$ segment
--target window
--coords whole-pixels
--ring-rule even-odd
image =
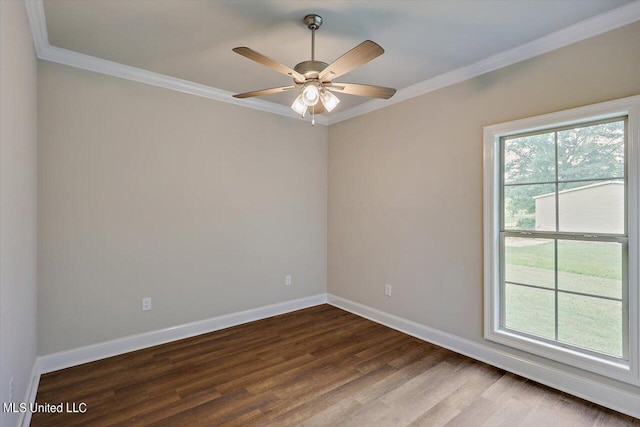
[[[640,384],[638,360],[638,201],[638,115],[640,96],[485,128],[485,338],[555,360],[635,384]]]

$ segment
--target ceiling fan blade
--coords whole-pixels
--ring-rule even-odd
[[[268,67],[283,74],[287,75],[301,82],[305,82],[305,77],[301,74],[288,67],[273,60],[247,47],[237,47],[233,49],[233,51],[245,57]]]
[[[366,40],[341,56],[332,63],[319,74],[320,81],[330,81],[335,78],[347,73],[360,66],[370,61],[384,53],[384,49],[373,41]]]
[[[296,86],[286,86],[282,87],[258,90],[244,93],[233,95],[234,98],[244,98],[255,97],[265,95],[287,91],[291,90],[296,88]]]
[[[335,82],[325,86],[328,90],[352,95],[384,99],[389,99],[396,93],[396,89],[378,86],[358,84]]]

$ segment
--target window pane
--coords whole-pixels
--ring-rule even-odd
[[[622,245],[618,243],[605,242],[570,241],[558,240],[558,288],[560,289],[616,298],[622,298]]]
[[[626,194],[627,171],[626,118],[607,123],[595,123],[545,129],[538,135],[501,137],[501,192],[500,303],[500,327],[531,338],[572,347],[578,351],[602,353],[618,358],[623,357],[623,345],[629,337],[623,337],[623,319],[628,319],[627,281],[625,243],[603,241],[609,239],[601,235],[625,236],[627,231]]]
[[[555,202],[555,184],[544,184],[542,185],[528,185],[508,186],[504,187],[504,229],[511,230],[523,230],[556,231]]]
[[[622,302],[605,300],[598,298],[559,293],[558,298],[558,304],[559,340],[574,345],[595,351],[604,353],[618,357],[622,357]]]
[[[542,134],[509,139],[504,139],[504,180],[506,184],[517,183],[527,183],[555,181],[555,137],[553,131],[552,133]]]
[[[510,284],[505,284],[505,327],[550,339],[555,339],[555,292],[551,290],[545,290]]]
[[[505,237],[505,281],[546,287],[555,288],[555,280],[554,265],[555,261],[554,252],[554,244],[553,240],[545,239],[521,238]]]
[[[558,171],[560,180],[569,180],[599,178],[624,177],[624,121],[602,124],[566,130],[558,132]]]
[[[560,231],[567,232],[582,232],[624,234],[624,208],[625,186],[622,180],[570,183],[559,184],[559,223]]]

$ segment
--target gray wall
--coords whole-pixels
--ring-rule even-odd
[[[38,320],[39,354],[43,355],[126,336],[326,292],[327,128],[250,109],[47,62],[39,62],[39,215],[38,254],[40,307]],[[141,297],[153,297],[153,310],[141,312]],[[293,286],[284,286],[286,274],[293,275]]]
[[[324,292],[329,292],[486,345],[482,337],[482,126],[640,93],[640,24],[635,24],[541,56],[327,128],[244,108],[46,62],[39,63],[38,252],[39,284],[38,353],[45,354]],[[153,297],[153,311],[140,312],[140,297]],[[383,296],[383,283],[394,284],[393,298]],[[595,380],[638,391],[634,388],[581,372]],[[284,287],[284,275],[293,274],[294,286]],[[327,199],[329,243],[327,248]]]
[[[331,126],[329,133],[329,202],[328,291],[333,294],[483,344],[483,215],[482,152],[483,126],[638,94],[640,89],[640,22],[617,30],[422,96]],[[393,284],[393,297],[384,297],[384,283]],[[623,388],[639,390],[626,385],[615,384]]]
[[[14,402],[23,402],[31,379],[31,373],[36,355],[36,187],[37,108],[37,63],[31,35],[23,1],[0,1],[0,116],[0,402],[9,402],[9,380],[14,377]],[[0,412],[0,425],[7,426],[15,425],[18,420],[17,414]]]

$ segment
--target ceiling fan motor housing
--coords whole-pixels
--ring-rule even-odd
[[[327,63],[320,61],[311,60],[307,61],[304,61],[296,65],[294,68],[295,71],[305,76],[306,79],[317,79],[319,73],[329,66]],[[301,81],[296,83],[302,83]]]
[[[310,30],[317,30],[322,24],[322,17],[316,14],[309,14],[304,17],[303,21],[307,26]]]

